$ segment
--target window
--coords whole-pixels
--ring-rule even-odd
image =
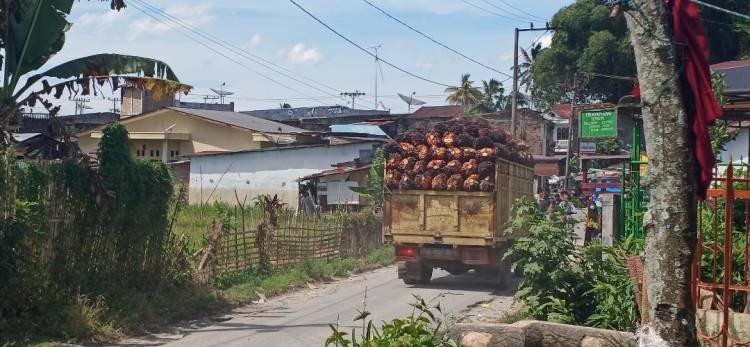
[[[154,151],[152,148],[150,151],[150,157],[154,157]]]
[[[160,157],[161,155],[160,154],[160,150],[156,150],[156,157]]]
[[[558,127],[560,128],[556,128],[556,139],[559,140],[567,140],[569,137],[569,128],[565,127]]]

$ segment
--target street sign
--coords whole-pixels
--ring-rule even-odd
[[[579,145],[579,151],[582,153],[596,153],[597,150],[596,143],[592,142],[580,142]]]
[[[615,109],[604,109],[602,110],[587,110],[581,111],[580,118],[580,138],[587,138],[617,137],[617,117]]]

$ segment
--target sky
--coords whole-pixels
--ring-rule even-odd
[[[170,65],[181,81],[194,87],[192,94],[179,97],[184,101],[203,101],[203,95],[213,94],[209,88],[217,89],[225,82],[224,89],[235,93],[226,101],[234,101],[236,111],[276,108],[285,101],[295,107],[346,104],[352,99],[340,97],[340,93],[358,91],[367,94],[355,100],[357,108],[374,109],[376,63],[374,58],[354,47],[308,16],[288,0],[161,0],[127,0],[128,7],[120,12],[109,10],[109,1],[83,0],[75,3],[69,19],[73,24],[66,36],[65,47],[42,68],[49,68],[68,60],[99,53],[119,53],[160,59]],[[446,45],[483,64],[508,74],[512,74],[514,27],[529,27],[529,18],[537,19],[536,27],[544,27],[544,21],[572,0],[368,0],[388,13]],[[314,15],[364,48],[379,46],[378,53],[381,58],[409,72],[439,83],[457,85],[462,73],[470,73],[476,87],[489,78],[505,80],[506,76],[470,61],[434,43],[387,17],[361,0],[294,0]],[[420,80],[381,63],[378,81],[379,101],[393,113],[406,112],[407,106],[395,93],[414,94],[430,105],[445,104],[445,87]],[[243,50],[221,47],[144,6],[150,5],[180,20],[183,24],[205,36],[219,39]],[[527,47],[536,40],[547,45],[552,35],[541,31],[520,33],[520,47]],[[89,112],[104,111],[112,107],[111,92],[99,97],[90,96]],[[298,80],[294,80],[249,60],[251,53],[282,68],[263,63]],[[75,112],[71,102],[62,99],[62,115]],[[505,81],[504,86],[510,90],[512,81]]]

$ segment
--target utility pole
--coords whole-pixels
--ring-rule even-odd
[[[86,104],[90,102],[90,99],[86,98],[79,97],[77,98],[71,98],[68,100],[74,101],[75,105],[75,109],[74,114],[76,115],[83,114],[85,109],[89,108]]]
[[[354,108],[355,100],[357,97],[366,95],[366,94],[357,90],[354,91],[356,92],[344,92],[340,93],[341,96],[350,97],[352,98],[352,104],[351,102],[352,108]]]
[[[518,88],[519,68],[518,64],[519,46],[519,32],[534,31],[554,31],[555,29],[549,26],[549,23],[545,23],[545,27],[541,28],[534,28],[533,23],[530,23],[529,28],[515,28],[514,35],[514,49],[513,80],[512,100],[511,119],[511,133],[514,137],[516,134],[516,123],[518,107],[518,102],[517,98],[518,94]]]
[[[563,181],[564,187],[567,191],[569,184],[570,166],[572,147],[574,132],[572,128],[573,124],[573,119],[575,115],[575,103],[577,88],[577,73],[573,73],[573,86],[571,102],[571,113],[569,117],[568,124],[568,140],[566,154],[565,176]]]
[[[114,113],[120,113],[120,111],[117,107],[117,103],[121,101],[121,99],[116,97],[113,98],[109,97],[106,99],[113,102],[113,106],[111,110]]]

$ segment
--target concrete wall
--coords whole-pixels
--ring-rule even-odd
[[[331,168],[334,164],[352,160],[359,157],[359,150],[372,150],[373,142],[331,146],[325,146],[259,151],[192,157],[190,169],[190,189],[189,200],[191,204],[219,201],[236,204],[235,189],[241,202],[246,196],[248,201],[260,194],[276,194],[293,209],[297,207],[299,193],[297,179],[311,174],[318,173]]]

